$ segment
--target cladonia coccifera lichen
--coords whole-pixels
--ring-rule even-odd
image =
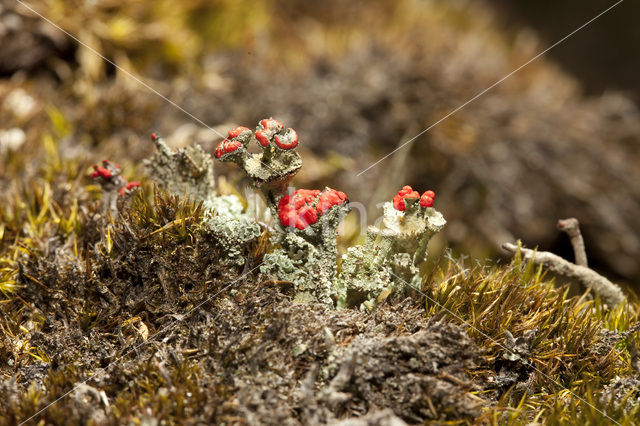
[[[300,189],[287,193],[288,184],[302,166],[302,161],[295,150],[299,142],[297,133],[271,117],[260,121],[254,133],[246,127],[238,127],[230,131],[228,137],[221,142],[216,149],[215,156],[222,161],[231,161],[238,164],[264,196],[272,216],[279,222],[275,226],[277,232],[273,235],[272,242],[276,249],[265,255],[260,269],[263,274],[292,282],[296,293],[295,300],[301,302],[319,302],[332,307],[337,299],[336,281],[337,269],[336,230],[342,218],[349,211],[345,193],[329,188],[322,190]],[[250,143],[255,143],[261,150],[257,153],[249,153]]]
[[[223,195],[210,198],[203,203],[204,212],[203,225],[206,231],[214,235],[225,250],[228,257],[228,262],[240,265],[244,264],[246,260],[243,255],[249,243],[253,240],[260,236],[261,232],[260,226],[248,215],[244,211],[244,207],[238,197],[234,195]]]
[[[444,226],[446,220],[432,207],[435,194],[428,190],[421,195],[408,186],[403,187],[392,201],[384,204],[384,215],[379,226],[369,226],[365,244],[349,248],[342,257],[341,270],[338,275],[337,227],[350,209],[346,193],[330,188],[289,190],[288,185],[303,164],[296,150],[299,140],[297,133],[273,118],[260,120],[255,132],[246,127],[235,127],[215,149],[215,157],[221,160],[234,162],[241,168],[264,197],[270,212],[275,221],[271,241],[274,249],[265,255],[259,270],[264,276],[291,282],[295,293],[294,300],[298,302],[320,303],[327,306],[352,307],[368,310],[392,293],[405,294],[409,288],[420,286],[419,265],[426,260],[427,246],[430,237]],[[240,265],[246,261],[244,254],[250,242],[258,237],[262,231],[255,219],[248,215],[240,199],[235,195],[216,196],[211,157],[199,147],[189,147],[177,152],[171,151],[162,140],[154,135],[153,139],[159,151],[147,164],[152,174],[170,192],[187,194],[204,203],[203,227],[220,241],[227,257],[223,262]],[[257,145],[259,153],[250,152],[251,143]]]
[[[341,272],[338,278],[338,307],[356,306],[369,310],[382,298],[387,296],[392,292],[403,294],[410,288],[420,288],[419,265],[426,260],[428,243],[431,236],[441,230],[446,222],[441,213],[435,210],[432,206],[435,195],[432,191],[427,191],[421,196],[406,185],[394,198],[393,202],[384,203],[383,207],[384,215],[380,225],[368,227],[365,245],[350,248],[342,257]]]
[[[252,217],[245,213],[246,209],[237,195],[216,195],[212,157],[198,145],[191,146],[175,151],[171,150],[162,139],[153,133],[152,138],[159,152],[144,162],[154,180],[169,193],[188,196],[203,203],[203,227],[205,231],[215,236],[226,255],[221,261],[222,264],[230,264],[243,265],[246,259],[244,255],[250,242],[257,238],[261,233],[260,227]]]

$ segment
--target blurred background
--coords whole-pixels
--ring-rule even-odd
[[[86,165],[106,157],[123,164],[128,175],[141,177],[140,161],[154,151],[148,135],[158,131],[173,148],[197,142],[210,152],[228,130],[237,125],[252,127],[262,118],[273,116],[299,131],[304,167],[293,184],[307,188],[335,187],[369,208],[369,224],[381,213],[376,204],[389,200],[404,185],[437,192],[435,205],[450,222],[432,250],[448,247],[476,258],[501,258],[500,243],[521,238],[525,244],[573,258],[568,239],[555,228],[557,219],[574,216],[580,220],[591,265],[614,280],[640,285],[640,116],[637,103],[640,98],[639,3],[628,0],[365,173],[360,172],[611,5],[615,1],[399,0],[306,1],[280,0],[155,1],[113,0],[30,0],[25,3],[78,38],[69,37],[14,0],[0,0],[0,197],[8,197],[11,182],[40,178],[41,165],[56,158],[73,158]],[[81,44],[88,45],[213,128],[207,128]],[[217,164],[217,173],[233,184],[243,185],[235,167]],[[347,220],[344,244],[356,241],[357,217]]]

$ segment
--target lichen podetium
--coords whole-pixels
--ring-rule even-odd
[[[392,292],[401,293],[406,286],[392,275],[415,285],[419,280],[418,265],[426,259],[426,248],[430,237],[444,226],[445,222],[441,214],[432,208],[435,193],[427,190],[422,196],[406,185],[394,199],[393,204],[386,203],[383,228],[369,227],[366,245],[353,247],[343,256],[341,274],[337,272],[338,253],[336,242],[337,229],[342,219],[350,211],[347,196],[343,192],[328,188],[321,190],[300,189],[288,191],[287,186],[302,166],[301,158],[295,150],[299,143],[298,133],[272,118],[260,120],[255,133],[246,127],[237,127],[217,146],[215,154],[219,160],[236,162],[263,194],[273,216],[279,222],[272,242],[277,248],[264,256],[261,272],[293,283],[295,288],[295,300],[301,302],[318,302],[329,306],[348,307],[355,306],[371,310],[381,295],[387,296]],[[249,147],[253,141],[260,148],[260,153],[249,153]]]

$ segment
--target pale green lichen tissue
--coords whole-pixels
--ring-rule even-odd
[[[295,149],[298,144],[298,133],[272,118],[260,121],[255,133],[246,127],[237,127],[216,147],[215,158],[238,164],[262,194],[275,221],[271,241],[273,250],[265,255],[259,268],[263,277],[292,283],[295,303],[319,303],[329,307],[370,309],[390,295],[404,296],[412,288],[420,288],[419,265],[426,260],[428,240],[446,224],[443,216],[432,207],[434,192],[428,191],[421,197],[407,185],[389,202],[384,204],[384,216],[379,225],[368,228],[365,244],[349,248],[342,257],[338,271],[337,228],[350,209],[346,195],[329,187],[322,190],[288,190],[289,183],[303,164]],[[243,265],[246,261],[245,254],[251,242],[260,236],[263,229],[247,212],[240,199],[233,195],[216,196],[212,157],[198,146],[185,148],[176,152],[170,150],[162,140],[153,136],[159,152],[146,163],[152,175],[167,191],[180,195],[185,194],[203,203],[203,228],[217,238],[225,253],[222,264]],[[252,154],[248,149],[254,143],[262,150]]]
[[[291,281],[294,285],[296,302],[319,302],[333,307],[338,299],[337,272],[337,259],[336,230],[341,220],[348,211],[348,207],[343,204],[332,209],[312,226],[297,231],[287,230],[282,234],[275,234],[273,243],[281,247],[266,255],[260,268],[263,274],[276,276],[283,280]]]
[[[406,211],[396,210],[392,203],[388,202],[383,205],[384,216],[380,226],[369,226],[365,245],[350,248],[342,257],[341,272],[338,278],[338,307],[358,307],[365,310],[371,310],[380,297],[394,292],[401,295],[411,287],[420,289],[419,265],[426,260],[428,242],[431,237],[442,229],[446,222],[442,214],[432,207],[423,207],[418,204],[417,199],[406,199]]]
[[[154,134],[152,138],[158,151],[150,158],[143,162],[150,176],[157,184],[168,192],[180,196],[185,195],[196,200],[205,200],[215,195],[214,164],[212,157],[198,145],[192,145],[176,151],[171,150],[162,139]]]
[[[177,195],[185,195],[195,200],[203,203],[203,228],[216,237],[226,254],[220,264],[230,264],[243,265],[246,261],[244,254],[248,245],[261,234],[260,226],[248,215],[244,213],[245,209],[238,197],[234,195],[216,195],[213,168],[213,160],[210,154],[206,153],[198,144],[175,151],[171,150],[162,139],[154,135],[153,139],[158,150],[156,154],[144,162],[151,176],[165,191]]]
[[[248,244],[252,241],[260,236],[261,232],[260,226],[248,215],[244,211],[244,207],[238,197],[234,195],[224,195],[212,197],[203,203],[204,212],[203,223],[205,230],[215,235],[217,239],[225,250],[228,258],[222,260],[222,264],[232,264],[243,265],[246,260],[243,255]]]

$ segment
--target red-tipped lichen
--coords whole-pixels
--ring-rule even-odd
[[[297,133],[294,129],[289,128],[282,134],[277,134],[274,139],[277,147],[284,150],[288,150],[293,149],[297,146],[299,141]]]
[[[420,194],[412,189],[412,187],[407,185],[402,188],[393,199],[393,205],[396,210],[403,211],[407,208],[406,207],[404,199],[408,198],[415,199],[420,198]]]
[[[288,227],[294,227],[300,230],[304,229],[311,224],[317,222],[318,217],[313,204],[320,192],[319,190],[314,190],[300,189],[290,194],[283,196],[278,205],[278,215],[283,226]]]
[[[433,191],[429,190],[423,193],[420,199],[420,206],[423,207],[432,207],[434,202],[435,194]]]
[[[228,137],[231,138],[235,138],[239,136],[243,133],[250,130],[249,128],[242,126],[240,126],[228,132]]]
[[[117,211],[117,206],[116,199],[118,193],[125,189],[127,182],[121,175],[121,167],[117,164],[107,160],[102,160],[101,165],[95,164],[93,166],[94,171],[90,173],[89,178],[96,179],[102,190],[103,198],[103,210],[105,214],[109,210],[113,216]]]
[[[104,179],[109,179],[113,176],[112,175],[111,171],[104,167],[103,167],[96,164],[93,165],[94,171],[88,176],[93,179],[100,177]]]
[[[140,182],[138,181],[131,181],[126,184],[126,185],[121,187],[118,193],[122,196],[131,192],[136,189],[140,187]]]
[[[347,199],[346,194],[340,191],[328,188],[323,191],[302,189],[297,190],[291,194],[285,195],[280,201],[278,205],[278,215],[283,226],[288,227],[294,227],[301,230],[317,222],[319,217],[323,215],[334,206],[343,204]]]
[[[244,134],[246,139],[249,135],[244,132],[248,132],[251,133],[251,130],[246,127],[240,126],[228,132],[228,137],[221,141],[216,148],[215,153],[216,158],[220,159],[224,159],[234,153],[240,153],[243,146],[243,142],[237,139]]]
[[[216,158],[220,159],[224,157],[225,155],[230,154],[236,151],[242,147],[242,143],[234,140],[225,139],[216,147],[215,154]]]
[[[319,214],[323,214],[332,207],[336,205],[340,205],[344,203],[347,199],[345,192],[338,191],[327,187],[327,189],[321,193],[317,203],[316,208]]]
[[[273,139],[276,133],[280,132],[285,127],[282,123],[272,118],[264,119],[260,121],[255,135],[258,142],[263,148],[269,145]]]
[[[106,159],[101,161],[103,165],[93,164],[94,171],[88,176],[93,179],[100,177],[105,180],[109,180],[118,177],[121,166]]]

